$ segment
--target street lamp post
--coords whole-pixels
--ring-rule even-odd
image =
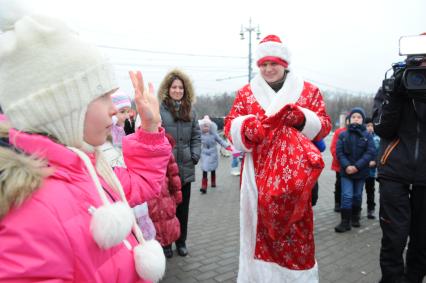
[[[252,66],[251,68],[252,63],[252,59],[251,42],[251,34],[256,30],[256,39],[259,40],[260,38],[260,31],[259,24],[256,29],[253,25],[252,24],[251,17],[249,20],[249,26],[247,27],[243,27],[245,26],[241,25],[241,30],[240,32],[241,40],[244,40],[244,33],[247,32],[249,33],[249,53],[248,58],[249,62],[248,69],[248,81],[250,82],[252,78]]]

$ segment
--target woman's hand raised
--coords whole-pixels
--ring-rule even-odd
[[[151,132],[157,132],[158,128],[161,124],[161,119],[159,107],[159,103],[154,93],[154,89],[151,83],[148,84],[148,88],[145,88],[144,81],[142,75],[140,71],[132,72],[134,71],[129,71],[130,78],[132,82],[135,92],[135,96],[134,98],[137,110],[138,113],[141,119],[141,127],[145,130]]]

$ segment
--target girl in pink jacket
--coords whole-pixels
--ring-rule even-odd
[[[150,200],[159,194],[171,153],[171,147],[164,135],[164,129],[157,127],[160,122],[159,106],[152,89],[145,89],[141,73],[129,72],[135,91],[135,101],[143,122],[135,134],[124,137],[122,144],[124,158],[127,168],[110,168],[98,147],[104,143],[112,125],[112,117],[117,111],[110,96],[118,89],[111,66],[96,48],[84,42],[61,22],[55,19],[33,15],[23,16],[14,1],[3,0],[0,15],[0,84],[0,102],[9,122],[0,122],[0,282],[148,282],[160,280],[165,270],[165,258],[160,244],[155,241],[145,241],[138,227],[130,206]]]

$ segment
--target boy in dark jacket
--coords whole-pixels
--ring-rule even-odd
[[[339,160],[341,167],[341,187],[342,191],[341,202],[341,223],[335,227],[335,231],[340,233],[345,232],[351,229],[351,223],[353,227],[360,227],[360,216],[362,200],[362,192],[365,180],[369,175],[369,162],[375,158],[375,146],[371,135],[368,133],[364,124],[365,116],[363,109],[359,108],[353,108],[349,114],[350,120],[347,131],[341,133],[336,146],[336,154]]]

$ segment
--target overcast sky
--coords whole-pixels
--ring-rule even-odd
[[[356,92],[374,93],[380,85],[386,70],[395,62],[404,59],[398,55],[398,39],[404,35],[415,35],[426,31],[426,0],[359,0],[355,1],[333,0],[283,0],[279,1],[221,0],[212,1],[192,0],[187,1],[95,0],[37,0],[36,11],[60,16],[84,37],[98,46],[108,55],[115,66],[122,89],[131,92],[127,71],[131,69],[140,69],[147,80],[152,81],[157,87],[168,70],[178,66],[191,76],[198,94],[218,93],[234,91],[247,83],[249,42],[247,32],[244,40],[239,39],[241,26],[248,27],[250,16],[254,27],[259,25],[262,38],[269,34],[275,34],[288,43],[292,53],[292,69],[309,81],[316,83],[321,89],[346,90]],[[259,41],[253,32],[252,40],[254,52]],[[258,71],[253,63],[253,71]]]

